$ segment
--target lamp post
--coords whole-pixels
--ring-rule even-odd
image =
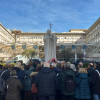
[[[77,59],[76,47],[75,45],[72,45],[72,50],[75,54],[75,61],[76,63]]]
[[[86,58],[86,50],[84,48],[83,57],[84,61]]]
[[[86,60],[86,52],[87,46],[85,45],[83,45],[83,59]]]

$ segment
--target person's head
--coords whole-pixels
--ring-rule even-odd
[[[50,68],[50,63],[48,62],[44,62],[44,67],[46,67]]]
[[[30,60],[28,63],[29,66],[33,66],[33,62]]]
[[[26,65],[24,68],[25,70],[29,70],[30,69],[30,65]]]
[[[91,68],[95,68],[97,66],[93,66],[95,65],[91,62],[90,64],[89,62],[87,69]]]
[[[15,67],[20,68],[21,68],[21,63],[20,62],[16,62]]]
[[[42,65],[41,64],[37,64],[36,69],[37,73],[38,72],[42,69]]]
[[[40,63],[42,67],[44,65],[44,61],[42,61]]]
[[[36,65],[41,63],[40,62],[38,59],[37,59],[35,59],[33,63]]]
[[[89,63],[90,68],[91,67],[94,67],[94,64],[93,63]]]
[[[61,61],[61,67],[64,68],[65,61]]]
[[[57,63],[57,68],[61,68],[61,63]]]
[[[54,68],[58,65],[56,63],[52,62],[51,64],[52,68]]]
[[[24,69],[26,65],[27,64],[22,64],[21,66],[21,70],[25,70]]]
[[[17,76],[17,74],[16,70],[12,70],[10,73],[10,76]]]
[[[78,68],[83,68],[83,63],[81,62],[78,63]]]
[[[75,65],[74,64],[70,64],[70,68],[74,71],[76,71]]]
[[[64,64],[64,70],[68,69],[69,67],[70,69],[70,62],[66,62],[68,63]]]
[[[8,70],[10,70],[11,71],[14,67],[13,63],[12,65],[11,63],[8,68]]]
[[[18,61],[22,64],[23,64],[23,61],[21,60]]]
[[[2,69],[5,70],[7,70],[9,66],[9,64],[5,64]]]
[[[67,62],[67,67],[71,68],[70,67],[71,63],[69,62]]]

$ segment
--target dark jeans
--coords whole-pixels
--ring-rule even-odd
[[[0,92],[0,100],[5,100],[5,95],[4,94]]]
[[[39,100],[55,100],[55,96],[39,96]]]
[[[22,100],[24,100],[24,90],[21,91],[21,96]]]
[[[24,100],[32,100],[32,95],[31,91],[24,91]]]
[[[38,94],[36,93],[32,93],[32,100],[38,100]]]
[[[74,96],[72,95],[70,96],[63,96],[63,100],[74,100]]]

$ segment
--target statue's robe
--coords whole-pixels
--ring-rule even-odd
[[[45,57],[45,61],[48,61],[52,59],[53,58],[57,59],[56,58],[56,45],[57,39],[56,35],[51,33],[52,34],[45,34],[44,37],[44,45]]]

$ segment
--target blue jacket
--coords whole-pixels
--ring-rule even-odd
[[[17,74],[19,80],[23,83],[24,77],[25,77],[25,73],[24,70],[19,69],[21,68],[14,67],[13,70],[16,70]]]
[[[25,70],[25,76],[23,84],[24,84],[24,90],[29,91],[31,90],[31,86],[32,86],[31,82],[31,78],[30,75],[32,71],[28,70]]]
[[[88,74],[86,73],[79,73],[76,77],[76,85],[75,98],[80,99],[90,99],[91,98],[90,93],[89,80]]]

